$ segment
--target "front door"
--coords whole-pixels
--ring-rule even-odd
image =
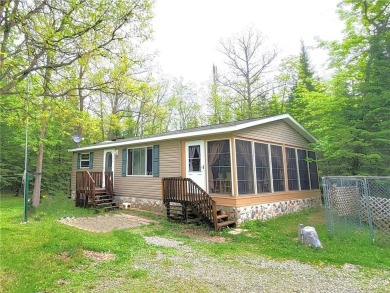
[[[204,140],[199,140],[201,141],[196,141],[186,142],[186,177],[192,179],[196,183],[202,188],[206,190],[205,162],[205,155]]]
[[[103,173],[111,174],[111,179],[113,183],[114,177],[114,160],[115,150],[105,150],[104,152],[104,156]],[[103,180],[103,187],[105,187],[105,180]]]

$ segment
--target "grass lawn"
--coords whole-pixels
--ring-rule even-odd
[[[223,259],[240,255],[262,255],[276,259],[294,259],[319,265],[341,265],[348,263],[360,266],[364,269],[390,269],[390,249],[370,245],[368,238],[358,233],[332,238],[327,235],[323,209],[319,208],[288,215],[265,222],[253,221],[246,223],[241,227],[248,230],[240,235],[231,235],[226,231],[217,233],[205,227],[183,225],[167,222],[165,218],[144,212],[139,214],[156,219],[157,223],[142,227],[120,230],[104,233],[94,233],[67,226],[56,220],[66,216],[94,216],[94,210],[75,208],[73,201],[59,195],[43,199],[40,207],[34,211],[30,211],[28,224],[21,223],[23,216],[23,201],[21,197],[8,196],[3,194],[0,198],[0,292],[74,292],[93,291],[98,280],[108,276],[118,277],[135,292],[149,292],[157,290],[148,279],[148,271],[131,266],[135,259],[155,257],[158,251],[164,250],[168,253],[176,253],[170,248],[156,247],[145,242],[144,236],[159,236],[179,240],[196,250],[208,255]],[[297,239],[297,231],[299,223],[316,227],[324,248],[319,250],[299,245]],[[83,254],[84,250],[115,254],[116,259],[104,262],[96,262]],[[171,291],[184,292],[184,288],[178,288],[167,280],[167,284],[161,284],[158,290],[165,292]],[[216,237],[224,237],[226,242],[201,241],[202,237]]]

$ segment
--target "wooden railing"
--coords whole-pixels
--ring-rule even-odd
[[[217,222],[217,212],[215,200],[205,191],[190,178],[171,177],[169,178],[163,178],[162,185],[163,183],[163,203],[166,205],[171,202],[175,202],[184,205],[190,205],[196,208],[202,215],[205,219],[216,228]]]
[[[113,196],[113,172],[106,172],[104,173],[105,183],[106,191],[109,195]]]
[[[101,189],[105,188],[107,194],[113,196],[113,172],[108,172],[104,173],[104,178],[103,176],[103,172],[77,171],[76,174],[76,197],[80,198],[81,196],[85,200],[87,204],[93,204],[94,202],[97,189]],[[104,185],[102,184],[104,179]]]

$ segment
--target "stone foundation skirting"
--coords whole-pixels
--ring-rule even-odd
[[[321,205],[321,198],[315,197],[316,198],[301,199],[297,199],[270,203],[247,206],[239,207],[233,207],[217,206],[221,209],[229,216],[229,219],[235,219],[237,222],[237,226],[247,221],[256,219],[261,220],[265,220],[273,218],[287,213],[296,212],[302,210],[302,209]]]
[[[127,203],[128,203],[128,208],[130,208],[142,210],[149,211],[157,213],[165,213],[165,207],[162,202],[162,200],[146,199],[140,198],[136,198],[124,196],[114,196],[114,201],[120,204]]]

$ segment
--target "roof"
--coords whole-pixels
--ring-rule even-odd
[[[312,135],[301,125],[293,118],[288,114],[284,114],[280,115],[263,118],[258,118],[219,124],[203,126],[199,127],[174,131],[142,137],[122,139],[118,139],[114,141],[107,141],[87,146],[80,147],[68,150],[72,152],[106,148],[111,147],[115,147],[127,145],[147,143],[176,139],[186,138],[198,136],[234,132],[247,128],[277,121],[283,121],[285,122],[310,142],[315,142],[316,138]]]

